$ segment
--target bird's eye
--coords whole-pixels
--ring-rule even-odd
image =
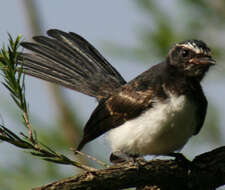
[[[182,50],[181,54],[182,54],[183,57],[187,57],[189,55],[189,51],[187,50]]]

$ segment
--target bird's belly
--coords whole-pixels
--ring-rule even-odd
[[[196,114],[194,105],[184,96],[177,97],[172,97],[163,103],[158,104],[154,105],[154,108],[147,110],[138,117],[134,119],[128,121],[116,128],[111,130],[108,137],[113,151],[120,151],[125,153],[146,155],[151,154],[153,155],[166,154],[179,149],[183,147],[188,140],[193,134],[196,127]]]

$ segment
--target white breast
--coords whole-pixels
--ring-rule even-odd
[[[173,94],[169,99],[163,103],[154,104],[154,108],[151,108],[143,113],[138,117],[134,119],[130,120],[126,122],[122,125],[116,128],[109,131],[108,139],[109,139],[113,151],[120,151],[125,153],[146,155],[151,154],[153,155],[166,154],[182,148],[188,140],[193,134],[196,126],[196,114],[194,105],[184,96],[175,97]]]

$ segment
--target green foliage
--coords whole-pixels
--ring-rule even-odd
[[[0,69],[2,70],[4,79],[3,85],[8,89],[12,98],[17,105],[22,111],[27,112],[27,104],[25,98],[25,96],[24,75],[22,73],[22,66],[21,68],[17,67],[17,62],[18,54],[17,50],[19,46],[21,38],[19,35],[14,42],[10,34],[9,35],[9,44],[10,44],[7,49],[3,47],[1,50],[0,63]]]
[[[29,132],[29,137],[21,132],[22,138],[21,138],[3,125],[0,125],[0,140],[7,142],[19,148],[28,150],[34,156],[42,158],[44,160],[59,164],[71,165],[86,170],[94,170],[94,168],[88,167],[70,159],[66,156],[60,153],[58,153],[53,150],[46,145],[40,142],[37,137],[35,130],[32,129],[29,117],[25,95],[25,87],[24,80],[23,67],[19,67],[17,63],[18,57],[20,55],[18,51],[19,46],[21,37],[17,37],[15,42],[9,34],[9,44],[7,50],[3,47],[1,51],[0,62],[0,67],[4,80],[3,84],[10,93],[11,97],[22,112],[23,121]]]

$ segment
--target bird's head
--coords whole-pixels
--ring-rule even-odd
[[[205,73],[209,70],[210,66],[215,65],[216,61],[211,57],[211,51],[203,41],[197,40],[188,40],[174,45],[171,49],[168,54],[168,61],[170,65],[178,71],[181,71],[186,76],[195,78],[200,81],[204,77]]]

